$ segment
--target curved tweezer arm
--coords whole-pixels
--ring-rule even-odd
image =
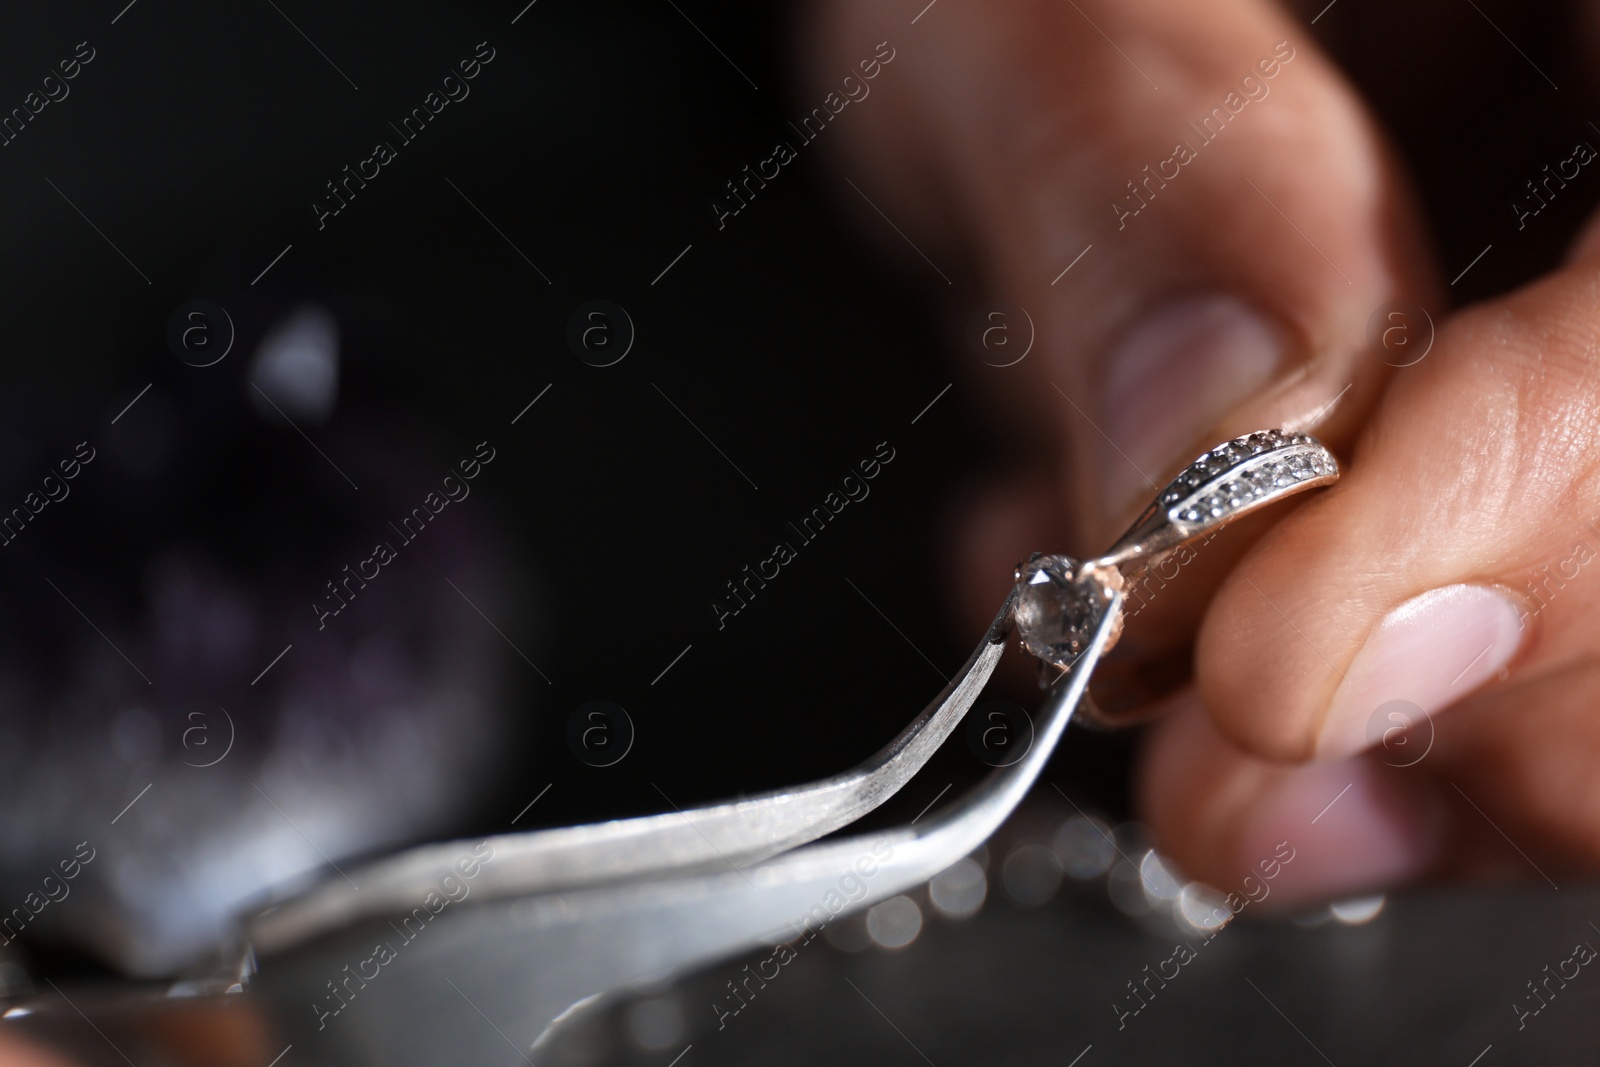
[[[521,895],[641,878],[661,873],[742,867],[822,837],[852,823],[893,796],[948,738],[985,686],[1001,656],[1011,626],[1017,594],[1013,589],[969,660],[927,708],[881,750],[850,771],[807,784],[697,808],[594,824],[491,836],[495,858],[474,885],[474,893],[489,896]],[[343,879],[329,879],[255,916],[249,923],[248,938],[261,953],[275,951],[368,916],[403,913],[425,897],[476,842],[453,841],[422,846],[369,864],[353,873],[359,892]]]
[[[960,799],[912,826],[811,844],[754,864],[722,863],[720,869],[656,874],[648,878],[500,899],[445,909],[383,975],[358,995],[374,1002],[322,1030],[304,1003],[304,991],[326,977],[330,963],[353,959],[379,937],[396,941],[384,924],[362,923],[264,966],[251,988],[286,1008],[284,1038],[335,1062],[357,1065],[403,1062],[421,1065],[462,1063],[463,1049],[480,1050],[510,1067],[521,1062],[508,1045],[540,1062],[538,1042],[563,1020],[601,995],[646,984],[666,975],[766,945],[807,942],[834,916],[904,892],[952,865],[988,838],[1035,783],[1059,741],[1109,640],[1122,598],[1114,592],[1093,625],[1087,647],[1048,691],[1031,749],[1016,764],[994,771]],[[396,1027],[393,1019],[427,1018],[426,1028]],[[501,1037],[483,1025],[492,1019]]]

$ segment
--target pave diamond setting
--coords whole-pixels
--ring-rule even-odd
[[[1309,435],[1270,430],[1252,433],[1219,446],[1199,457],[1165,489],[1158,500],[1168,522],[1181,527],[1202,527],[1223,523],[1285,495],[1284,490],[1334,481],[1339,475],[1337,461],[1325,447]]]
[[[1123,586],[1122,574],[1114,568],[1090,568],[1070,557],[1055,555],[1037,555],[1016,569],[1018,597],[1015,619],[1023,649],[1046,663],[1068,668],[1088,646],[1116,591]],[[1121,634],[1122,618],[1118,611],[1107,648]]]

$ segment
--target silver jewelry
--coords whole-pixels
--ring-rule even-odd
[[[1185,546],[1208,538],[1230,523],[1304,489],[1331,484],[1340,476],[1337,461],[1328,449],[1309,435],[1272,430],[1255,432],[1215,447],[1195,460],[1163,490],[1107,552],[1083,562],[1066,556],[1036,554],[1015,570],[1017,598],[1015,622],[1022,649],[1041,660],[1041,685],[1049,686],[1083,654],[1103,613],[1112,612],[1107,650],[1120,638],[1124,621],[1119,601],[1113,610],[1113,598],[1136,586],[1150,568]],[[1086,696],[1079,709],[1101,725],[1114,725]]]

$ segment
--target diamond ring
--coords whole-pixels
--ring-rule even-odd
[[[1106,648],[1115,643],[1123,629],[1121,594],[1135,587],[1151,567],[1182,547],[1210,537],[1223,526],[1302,490],[1331,484],[1339,478],[1338,462],[1326,447],[1309,435],[1267,430],[1245,435],[1211,449],[1188,466],[1155,499],[1106,553],[1086,561],[1060,555],[1036,554],[1016,568],[1015,626],[1023,649],[1041,661],[1041,683],[1048,685],[1073,666],[1087,649],[1104,613],[1114,611]],[[1081,710],[1104,725],[1105,719],[1086,696]]]

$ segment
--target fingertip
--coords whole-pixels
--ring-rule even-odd
[[[1288,908],[1391,888],[1417,878],[1436,864],[1444,836],[1446,810],[1425,778],[1361,759],[1291,768],[1276,766],[1242,753],[1214,725],[1193,689],[1170,702],[1170,716],[1151,731],[1141,762],[1139,780],[1140,806],[1160,845],[1185,872],[1226,892]]]
[[[1527,608],[1505,590],[1489,585],[1458,583],[1432,589],[1410,598],[1389,611],[1362,644],[1331,698],[1318,732],[1316,755],[1321,759],[1343,759],[1376,744],[1387,744],[1391,727],[1407,727],[1450,706],[1500,673],[1517,654],[1525,641]]]
[[[1442,807],[1428,802],[1428,793],[1417,788],[1418,779],[1402,780],[1394,770],[1360,757],[1336,763],[1320,764],[1279,772],[1243,813],[1231,857],[1236,867],[1261,879],[1269,870],[1262,864],[1274,858],[1280,861],[1269,891],[1280,907],[1295,907],[1389,889],[1416,879],[1437,861],[1442,833]],[[1285,847],[1292,852],[1293,860],[1282,861]]]

